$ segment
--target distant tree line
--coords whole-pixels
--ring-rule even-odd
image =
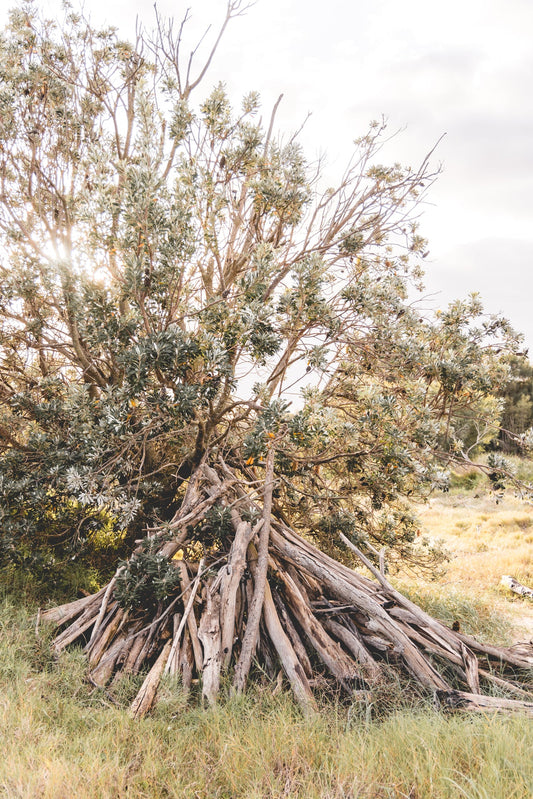
[[[522,355],[514,355],[510,357],[511,377],[503,386],[498,393],[499,397],[504,400],[504,404],[499,433],[494,445],[503,452],[519,454],[524,451],[523,439],[528,430],[533,427],[533,367],[528,358]]]

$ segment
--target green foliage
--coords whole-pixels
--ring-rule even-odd
[[[126,561],[120,561],[114,592],[115,597],[122,608],[127,609],[148,611],[156,609],[159,604],[179,588],[181,581],[180,574],[173,561],[156,551],[161,543],[160,539],[145,539],[140,548]]]
[[[465,471],[455,472],[450,475],[449,488],[452,489],[461,489],[467,491],[469,491],[480,485],[483,480],[483,475],[479,470],[473,469],[469,469]]]
[[[207,510],[200,524],[195,527],[194,532],[194,536],[204,547],[220,547],[221,543],[231,541],[234,534],[234,528],[232,522],[230,508],[218,505],[215,505]]]
[[[421,187],[436,176],[426,159],[420,169],[377,163],[386,126],[375,124],[356,143],[356,153],[338,188],[323,191],[296,138],[285,141],[260,122],[258,94],[250,93],[236,110],[222,83],[197,101],[193,66],[183,69],[171,30],[162,25],[154,42],[123,42],[113,29],[97,30],[68,7],[60,24],[44,20],[33,3],[14,11],[0,38],[0,442],[0,556],[5,563],[77,559],[106,537],[114,545],[97,550],[112,564],[149,528],[173,519],[185,482],[203,459],[216,465],[221,457],[258,481],[268,445],[276,449],[276,502],[291,523],[328,545],[322,521],[325,517],[357,519],[356,536],[394,548],[406,558],[415,544],[416,526],[402,504],[406,498],[423,497],[443,482],[443,464],[464,458],[490,438],[500,409],[488,395],[504,383],[511,368],[503,355],[517,348],[516,337],[503,319],[485,316],[478,297],[454,303],[431,320],[422,317],[412,299],[427,249],[416,222]],[[156,562],[144,566],[170,590]],[[206,526],[201,535],[213,543],[221,528]]]
[[[521,454],[532,445],[528,438],[528,434],[533,426],[533,367],[524,355],[516,355],[509,358],[510,373],[509,378],[497,391],[498,396],[503,400],[504,405],[497,445],[505,453]]]

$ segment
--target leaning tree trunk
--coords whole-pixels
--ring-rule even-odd
[[[533,715],[533,685],[527,678],[533,664],[533,651],[486,645],[442,624],[399,593],[348,539],[342,538],[376,579],[372,580],[325,554],[283,522],[272,509],[273,454],[267,458],[263,495],[240,474],[221,462],[217,467],[202,465],[191,478],[181,509],[164,531],[150,531],[150,549],[166,566],[166,574],[176,578],[164,600],[150,610],[126,601],[118,588],[124,581],[124,566],[99,593],[43,612],[40,617],[63,628],[52,643],[57,653],[77,640],[84,644],[91,681],[103,686],[125,674],[147,673],[131,710],[136,717],[146,713],[157,700],[158,687],[164,674],[179,675],[187,691],[194,677],[201,678],[203,698],[210,704],[217,700],[222,672],[233,672],[233,684],[236,691],[243,691],[255,659],[273,680],[282,669],[300,706],[308,713],[315,708],[313,688],[337,685],[348,696],[371,690],[386,679],[387,671],[393,667],[423,692],[430,692],[442,707],[475,710],[519,710]],[[226,510],[234,534],[208,544],[201,539],[201,523],[215,505]],[[507,694],[504,699],[483,694],[494,687]],[[142,544],[131,557],[140,558]]]

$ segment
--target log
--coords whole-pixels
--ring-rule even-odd
[[[533,717],[533,702],[529,702],[475,694],[454,690],[436,690],[436,698],[440,706],[448,710],[466,710],[480,712],[515,712],[524,714]]]
[[[191,613],[204,567],[205,559],[201,558],[198,568],[198,571],[188,597],[187,603],[184,609],[184,612],[176,632],[175,632],[173,644],[174,648],[178,648],[180,637]],[[202,667],[203,657],[199,642],[198,643],[199,651],[195,651],[193,643],[193,648],[197,670],[200,672]],[[187,626],[191,635],[191,628],[196,636],[196,641],[198,641],[196,622],[192,625]]]
[[[271,526],[272,496],[274,481],[274,448],[271,444],[268,451],[266,460],[263,511],[263,523],[259,535],[259,543],[257,553],[257,562],[254,575],[254,591],[251,605],[248,612],[248,618],[239,658],[236,665],[233,684],[236,691],[240,693],[244,690],[253,657],[256,647],[267,579],[270,530]],[[253,558],[255,547],[250,543],[249,550]]]
[[[139,670],[136,667],[139,657],[149,635],[149,631],[144,630],[143,632],[133,637],[133,641],[130,646],[124,661],[122,668],[122,674],[135,673]]]
[[[247,522],[240,521],[237,526],[235,537],[231,549],[221,588],[220,616],[222,629],[221,634],[222,664],[223,669],[227,669],[231,661],[235,631],[235,623],[237,599],[237,594],[246,565],[246,551],[252,535],[251,525]]]
[[[295,697],[306,716],[312,714],[316,708],[315,700],[304,670],[295,653],[291,643],[280,622],[274,603],[268,580],[265,586],[265,594],[263,608],[263,612],[266,628],[289,681]]]
[[[354,656],[361,669],[362,677],[364,681],[372,684],[379,682],[382,676],[382,670],[370,654],[358,636],[338,622],[332,619],[325,620],[325,627],[337,638],[342,641],[345,646]]]
[[[510,575],[504,575],[501,579],[501,584],[508,588],[508,589],[514,593],[529,599],[533,599],[533,589],[523,585]]]
[[[182,614],[176,612],[173,616],[173,631],[171,652],[170,652],[165,669],[166,673],[173,675],[177,673],[179,669],[180,641],[177,634],[179,630]]]
[[[111,580],[108,585],[103,596],[102,601],[98,615],[92,631],[88,646],[90,647],[95,640],[101,624],[106,614],[109,600],[116,584],[116,576],[123,570],[120,568],[115,576]]]
[[[89,667],[94,668],[100,660],[106,649],[119,629],[124,618],[125,612],[122,608],[120,608],[115,604],[110,613],[106,624],[102,625],[102,629],[101,633],[93,642],[86,647],[88,653]]]
[[[312,679],[313,670],[304,645],[291,617],[278,592],[271,588],[276,609],[285,630],[291,642],[297,657],[303,668],[308,679]]]
[[[219,592],[211,589],[211,584],[208,584],[206,594],[206,603],[204,611],[201,617],[198,632],[198,636],[203,646],[202,681],[202,697],[210,705],[214,705],[219,691],[221,666],[221,644],[220,611],[221,600]]]
[[[191,584],[186,565],[184,561],[178,561],[178,565],[180,570],[181,583],[183,588],[183,595],[184,603],[187,607],[191,596],[191,589],[193,593],[192,603],[187,613],[186,620],[190,635],[194,654],[197,671],[201,672],[203,657],[201,646],[198,637],[198,631],[196,619],[194,612],[194,603],[205,561],[202,559],[199,566],[197,576],[191,588]]]
[[[182,689],[185,695],[189,694],[192,682],[194,661],[194,655],[189,632],[186,628],[184,635],[179,657],[179,670],[181,674],[182,685]]]
[[[112,677],[115,665],[124,649],[127,642],[126,636],[118,636],[105,654],[100,660],[98,664],[89,674],[90,680],[96,685],[103,687],[107,684]]]
[[[130,713],[135,718],[139,718],[146,714],[152,707],[155,701],[158,688],[170,651],[172,642],[168,639],[156,661],[148,673],[140,689],[131,706]]]
[[[471,692],[474,694],[480,694],[479,675],[479,668],[477,659],[470,649],[469,649],[462,643],[462,650],[463,664],[467,682]]]
[[[58,653],[76,640],[86,632],[92,626],[98,615],[98,609],[95,604],[91,604],[77,620],[75,621],[65,630],[54,639],[53,644],[54,651]]]
[[[282,579],[285,585],[288,602],[300,626],[311,645],[333,676],[340,682],[348,693],[352,692],[351,682],[356,679],[361,679],[361,673],[356,664],[342,649],[339,643],[330,638],[322,624],[316,619],[292,577],[280,570],[277,575]]]
[[[100,599],[104,594],[106,589],[104,588],[90,596],[81,598],[65,604],[41,612],[40,617],[41,621],[54,623],[58,626],[62,626],[68,622],[73,620],[91,605],[97,606]]]

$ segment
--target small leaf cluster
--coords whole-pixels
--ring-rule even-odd
[[[179,588],[181,580],[179,570],[172,561],[157,551],[161,544],[161,540],[145,539],[140,550],[132,555],[128,561],[120,561],[114,591],[114,595],[120,606],[125,609],[149,611],[153,610]]]

